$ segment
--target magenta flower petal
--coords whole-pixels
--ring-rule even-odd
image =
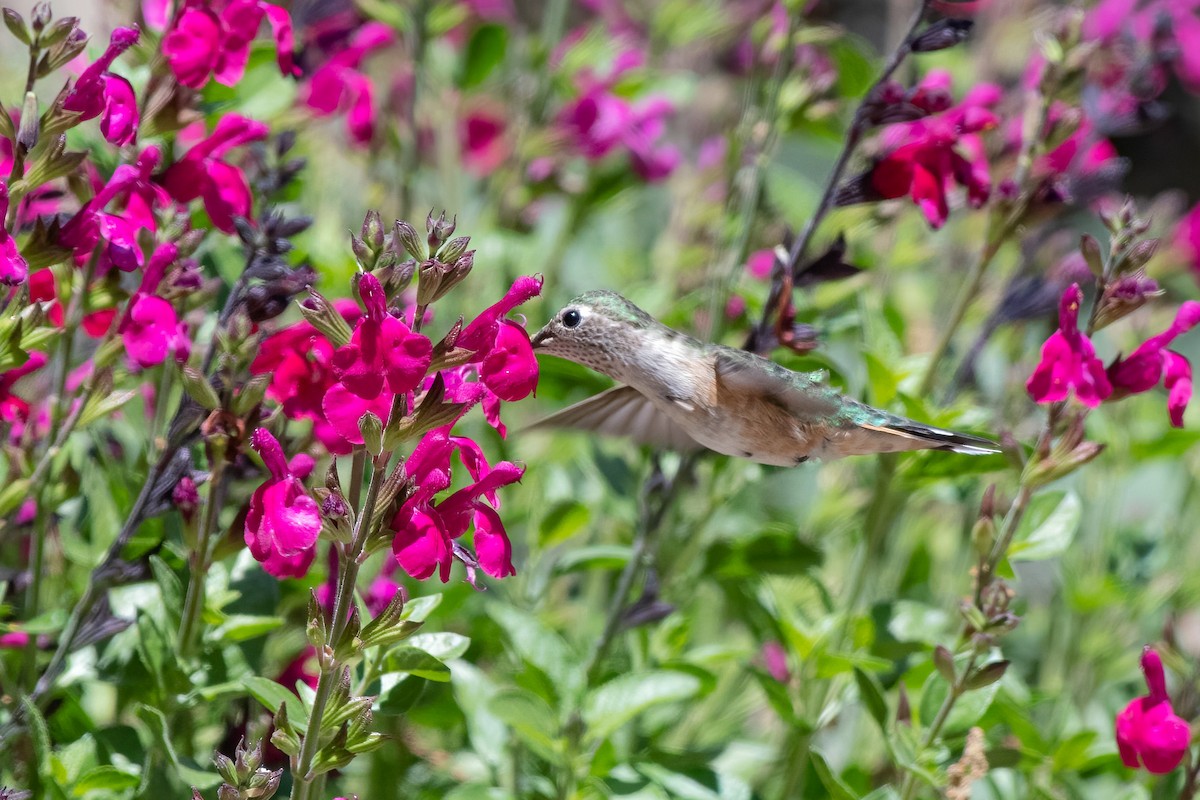
[[[28,277],[28,264],[17,248],[15,241],[4,227],[0,224],[0,285],[12,286],[22,282]],[[5,219],[9,206],[8,186],[0,180],[0,219]]]
[[[233,216],[247,217],[252,201],[251,193],[245,177],[240,169],[224,162],[215,159],[206,162],[207,176],[203,189],[203,196],[205,208],[216,227],[227,233],[231,233],[235,230]]]
[[[199,89],[205,85],[220,59],[220,41],[223,34],[220,18],[207,9],[187,6],[178,18],[175,25],[163,39],[161,47],[169,66],[181,84],[190,88]]]
[[[114,75],[105,75],[104,80],[104,98],[105,104],[100,126],[101,133],[107,141],[118,146],[123,146],[133,143],[137,137],[139,117],[134,90],[131,85],[125,78]]]
[[[161,364],[175,347],[179,323],[174,309],[169,302],[156,296],[142,295],[135,299],[120,329],[127,353],[132,361],[143,368]]]
[[[474,545],[479,564],[485,573],[494,578],[502,578],[517,574],[512,562],[512,546],[498,514],[488,506],[481,505],[476,508],[474,515]]]
[[[251,498],[244,527],[244,539],[254,557],[261,562],[269,573],[278,577],[303,575],[311,563],[321,528],[320,513],[316,501],[307,494],[299,478],[290,472],[280,444],[265,428],[254,431],[252,443],[262,456],[270,474],[267,480],[255,490]]]
[[[492,349],[479,366],[480,380],[503,401],[513,402],[523,399],[536,390],[539,374],[539,367],[527,333],[519,324],[503,319],[499,325]]]
[[[329,387],[321,405],[327,420],[341,437],[352,444],[359,445],[364,443],[359,427],[359,421],[363,415],[369,412],[373,414],[386,424],[392,403],[393,396],[385,391],[371,399],[366,399],[348,390],[341,382]]]
[[[1164,386],[1168,392],[1168,409],[1171,422],[1174,427],[1183,427],[1183,415],[1192,395],[1192,376],[1190,364],[1186,358],[1172,351],[1165,351],[1164,356],[1165,365],[1164,374]]]
[[[262,6],[276,42],[277,54],[277,63],[282,74],[291,77],[299,75],[301,71],[294,61],[294,52],[295,46],[292,19],[288,11],[284,8],[263,2]]]
[[[442,529],[435,511],[416,509],[405,527],[397,532],[393,541],[393,553],[399,566],[414,579],[423,580],[429,577],[437,570],[443,583],[448,581],[452,562],[451,542]]]
[[[1144,767],[1153,774],[1165,774],[1175,769],[1183,759],[1190,745],[1191,733],[1187,722],[1175,714],[1166,691],[1164,670],[1159,655],[1148,646],[1143,652],[1142,667],[1149,693],[1132,701],[1117,715],[1114,725],[1118,750],[1123,763],[1130,768]]]
[[[1050,336],[1042,347],[1041,360],[1028,380],[1026,387],[1030,397],[1039,403],[1052,403],[1066,400],[1073,388],[1077,401],[1094,408],[1111,395],[1113,388],[1100,360],[1096,357],[1092,343],[1078,328],[1078,317],[1082,294],[1077,284],[1073,284],[1064,291],[1060,303],[1060,329]]]

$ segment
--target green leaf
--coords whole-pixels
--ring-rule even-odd
[[[787,532],[769,530],[759,535],[749,538],[730,541],[719,541],[707,549],[705,572],[722,579],[757,578],[765,574],[795,575],[805,573],[822,562],[822,553],[817,548]]]
[[[610,570],[622,568],[628,561],[632,550],[628,546],[620,545],[592,545],[578,548],[573,548],[562,556],[555,564],[554,569],[557,574],[565,574],[578,571],[594,570]]]
[[[179,780],[185,784],[202,789],[210,788],[221,782],[221,778],[216,772],[202,769],[193,761],[179,757],[175,749],[168,731],[168,724],[162,711],[142,703],[136,708],[135,714],[149,729],[155,741],[150,747],[164,753],[175,769]]]
[[[889,632],[898,640],[904,642],[918,642],[931,645],[938,644],[946,630],[950,617],[944,610],[913,601],[899,600],[892,607],[892,615],[887,626]]]
[[[591,517],[591,512],[588,506],[576,501],[565,501],[553,505],[540,522],[538,530],[538,542],[543,547],[549,547],[571,539],[586,527]]]
[[[93,768],[84,773],[74,785],[72,789],[73,796],[80,797],[91,791],[102,790],[110,792],[118,792],[133,788],[139,785],[141,779],[139,772],[127,772],[110,765],[102,765]]]
[[[221,641],[232,642],[239,642],[259,637],[282,626],[284,621],[281,617],[234,614],[227,617],[214,631],[216,638]]]
[[[889,716],[887,703],[878,679],[859,668],[854,667],[854,676],[858,687],[860,698],[872,717],[886,734]]]
[[[1002,682],[998,681],[978,689],[967,691],[957,699],[941,731],[942,736],[963,732],[977,723],[991,705],[999,690]],[[921,724],[928,726],[937,715],[948,694],[949,687],[936,670],[928,676],[922,689],[919,709]]]
[[[1069,547],[1079,526],[1082,510],[1080,499],[1074,492],[1050,492],[1035,497],[1031,502],[1017,532],[1014,544],[1009,548],[1008,557],[1010,561],[1036,561],[1058,557]]]
[[[77,429],[81,429],[94,422],[120,409],[139,393],[135,390],[127,390],[123,391],[115,391],[102,395],[94,395],[84,408],[76,425]]]
[[[468,637],[453,632],[437,632],[416,634],[407,641],[408,646],[424,651],[437,658],[444,661],[461,657],[469,648],[471,641]]]
[[[272,680],[258,676],[248,676],[243,679],[243,684],[252,696],[257,700],[271,713],[277,712],[281,704],[286,704],[289,719],[294,724],[298,724],[308,716],[298,696],[288,688]]]
[[[441,604],[442,594],[434,594],[411,599],[405,603],[400,619],[405,621],[422,622]]]
[[[510,606],[492,604],[488,606],[489,616],[504,629],[513,650],[527,662],[542,671],[551,681],[558,690],[560,696],[572,697],[582,688],[583,676],[577,660],[562,637],[542,624],[536,617]]]
[[[814,749],[809,752],[810,760],[819,779],[826,789],[831,800],[857,800],[856,794],[832,771],[823,755],[819,750]]]
[[[457,82],[460,88],[467,89],[477,86],[485,80],[504,59],[507,47],[508,35],[506,28],[496,24],[484,24],[476,28],[467,44]]]
[[[552,709],[541,697],[523,689],[513,688],[499,691],[490,700],[487,705],[488,710],[512,729],[514,733],[538,755],[552,762],[560,761],[563,750],[563,742],[557,737],[560,727]]]
[[[686,700],[696,695],[700,688],[700,680],[694,676],[680,672],[662,671],[651,671],[620,676],[588,692],[583,704],[582,717],[588,728],[588,737],[594,741],[603,740],[643,712],[654,706]]]
[[[450,668],[439,659],[427,652],[411,646],[405,645],[392,650],[385,661],[385,673],[403,673],[439,682],[448,682],[450,678]]]

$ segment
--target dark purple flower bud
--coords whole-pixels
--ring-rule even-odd
[[[339,493],[331,492],[323,501],[321,507],[322,516],[329,518],[338,519],[346,517],[349,511],[348,506],[345,500]]]
[[[969,19],[951,19],[947,18],[934,23],[913,37],[910,43],[910,47],[913,52],[931,52],[945,49],[956,46],[967,39],[973,26],[973,21]]]
[[[38,104],[36,96],[33,92],[27,92],[22,106],[21,117],[16,139],[17,143],[24,148],[26,152],[32,150],[38,141],[40,130],[40,117],[38,113]]]
[[[878,87],[876,94],[876,98],[880,103],[889,104],[898,103],[906,98],[907,91],[903,85],[897,81],[889,79]]]

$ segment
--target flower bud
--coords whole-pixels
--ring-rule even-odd
[[[379,417],[368,411],[362,415],[358,422],[358,426],[364,441],[365,446],[368,452],[375,456],[379,455],[383,449],[383,424]]]
[[[956,680],[956,671],[953,654],[945,647],[941,645],[937,645],[933,652],[933,662],[939,673],[948,684],[954,684]]]
[[[384,231],[380,213],[373,209],[366,212],[360,233],[361,238],[373,253],[377,253],[382,249],[384,242]]]
[[[1140,269],[1153,257],[1159,246],[1159,239],[1148,239],[1137,243],[1119,263],[1116,269],[1116,274],[1124,274]]]
[[[345,319],[321,294],[310,289],[310,296],[298,304],[301,315],[321,333],[326,337],[335,348],[344,346],[349,342],[352,336],[352,331]]]
[[[995,683],[1001,679],[1006,672],[1010,662],[1006,659],[987,664],[974,672],[965,682],[965,689],[970,690],[980,689]]]
[[[439,249],[436,257],[439,261],[449,264],[454,262],[462,256],[463,256],[470,242],[470,237],[458,237],[447,242]]]
[[[71,16],[58,19],[52,24],[46,34],[40,37],[39,42],[42,47],[50,47],[64,41],[72,32],[78,28],[80,18]]]
[[[434,251],[453,234],[456,226],[456,216],[451,221],[446,221],[444,209],[435,221],[431,211],[427,216],[426,225],[428,234],[427,239],[430,250]]]
[[[18,145],[22,146],[26,152],[32,151],[38,141],[40,129],[40,120],[36,95],[31,91],[26,93],[21,113],[21,117],[16,139]]]
[[[39,33],[49,24],[52,19],[52,11],[49,2],[39,2],[33,7],[31,17],[31,25],[34,31]]]
[[[405,253],[418,261],[425,261],[426,248],[414,227],[406,221],[396,220],[393,231],[393,247],[399,257]]]
[[[185,474],[177,483],[172,491],[172,502],[185,520],[192,521],[199,505],[200,500],[197,486],[193,478]]]
[[[11,8],[5,7],[2,11],[3,20],[5,25],[12,34],[20,41],[27,46],[32,44],[32,37],[26,24],[23,17],[15,10]]]
[[[967,39],[973,26],[973,21],[969,19],[953,19],[947,18],[935,22],[913,37],[910,43],[910,49],[914,52],[932,52],[956,46]]]
[[[365,271],[369,271],[374,264],[374,255],[363,239],[352,234],[351,237],[351,248],[356,260],[361,268]]]
[[[206,376],[194,367],[186,366],[181,368],[182,382],[184,388],[187,393],[196,403],[209,410],[214,410],[220,407],[221,401],[213,387]]]
[[[1092,274],[1098,278],[1102,278],[1105,272],[1103,255],[1098,241],[1092,235],[1085,233],[1081,235],[1080,244],[1080,251]]]

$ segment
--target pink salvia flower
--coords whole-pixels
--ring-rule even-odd
[[[1175,339],[1200,323],[1200,301],[1186,301],[1181,306],[1172,324],[1162,333],[1147,339],[1126,358],[1119,358],[1108,367],[1107,375],[1118,397],[1142,393],[1162,383],[1168,392],[1168,410],[1172,426],[1182,427],[1184,412],[1192,394],[1191,368],[1187,358],[1167,348]]]
[[[126,79],[108,72],[113,61],[139,40],[139,30],[134,27],[114,29],[105,53],[85,70],[63,101],[65,111],[78,112],[83,120],[89,120],[102,115],[101,131],[108,142],[121,146],[132,143],[136,139],[139,117],[133,88]]]
[[[155,293],[168,268],[178,258],[178,247],[173,243],[164,243],[157,248],[144,272],[141,286],[130,303],[129,309],[119,328],[127,353],[134,364],[143,368],[162,364],[170,354],[178,361],[185,361],[191,350],[185,323],[180,322],[173,306]]]
[[[1117,715],[1115,722],[1115,734],[1122,763],[1131,768],[1144,768],[1153,774],[1166,774],[1175,769],[1183,759],[1190,745],[1191,733],[1187,722],[1175,714],[1166,690],[1165,676],[1161,659],[1155,650],[1147,646],[1142,654],[1141,664],[1149,693],[1132,701]]]
[[[205,208],[215,226],[226,233],[234,232],[233,217],[245,216],[249,213],[252,197],[245,176],[240,169],[221,160],[222,156],[237,147],[266,138],[270,129],[264,124],[233,113],[221,118],[212,134],[194,146],[163,174],[162,184],[177,202],[186,204],[202,196]]]
[[[285,9],[259,0],[188,0],[172,28],[163,38],[162,51],[172,71],[181,84],[194,89],[201,89],[211,77],[223,85],[234,86],[242,79],[249,57],[250,47],[265,17],[276,41],[278,67],[283,75],[291,77],[299,74],[293,60],[294,38],[290,15]]]
[[[319,117],[328,116],[341,111],[348,111],[347,126],[352,140],[357,144],[368,144],[374,136],[376,117],[373,82],[359,70],[362,63],[372,51],[388,46],[396,39],[390,27],[378,22],[368,22],[356,31],[347,48],[335,54],[315,70],[302,90],[301,99]]]
[[[486,177],[504,163],[511,153],[511,146],[506,138],[506,120],[500,115],[484,110],[475,110],[468,113],[460,124],[460,144],[463,162],[468,171],[479,177]]]
[[[1047,339],[1041,350],[1041,360],[1027,382],[1027,392],[1037,403],[1051,403],[1065,401],[1073,388],[1077,400],[1094,409],[1113,392],[1102,362],[1096,356],[1092,341],[1078,329],[1078,316],[1083,294],[1077,284],[1072,284],[1061,296],[1059,313],[1060,325],[1058,330]]]
[[[542,278],[526,276],[517,279],[502,300],[485,310],[465,328],[455,345],[475,352],[469,363],[480,365],[480,378],[489,389],[502,399],[512,401],[524,398],[536,389],[538,370],[528,335],[522,327],[502,319],[516,307],[541,293]]]
[[[12,389],[20,379],[41,369],[48,363],[47,357],[42,352],[32,351],[24,364],[0,373],[0,422],[9,426],[10,434],[16,434],[28,419],[30,414],[30,407],[27,401],[13,393]]]
[[[0,285],[12,286],[25,281],[28,275],[28,264],[17,248],[15,241],[4,226],[0,223]],[[9,207],[9,196],[7,184],[0,180],[0,220],[6,219]]]
[[[261,562],[268,573],[280,578],[302,576],[311,564],[321,527],[320,513],[316,501],[307,494],[300,480],[290,469],[279,442],[266,429],[257,428],[252,435],[251,444],[260,454],[271,476],[252,494],[244,528],[244,539],[255,559]]]
[[[359,321],[348,344],[338,349],[333,356],[333,373],[349,391],[366,400],[376,398],[386,385],[391,394],[405,394],[415,389],[431,364],[432,344],[428,338],[411,331],[404,322],[388,313],[385,293],[377,278],[369,273],[361,276],[359,290],[367,312]]]

